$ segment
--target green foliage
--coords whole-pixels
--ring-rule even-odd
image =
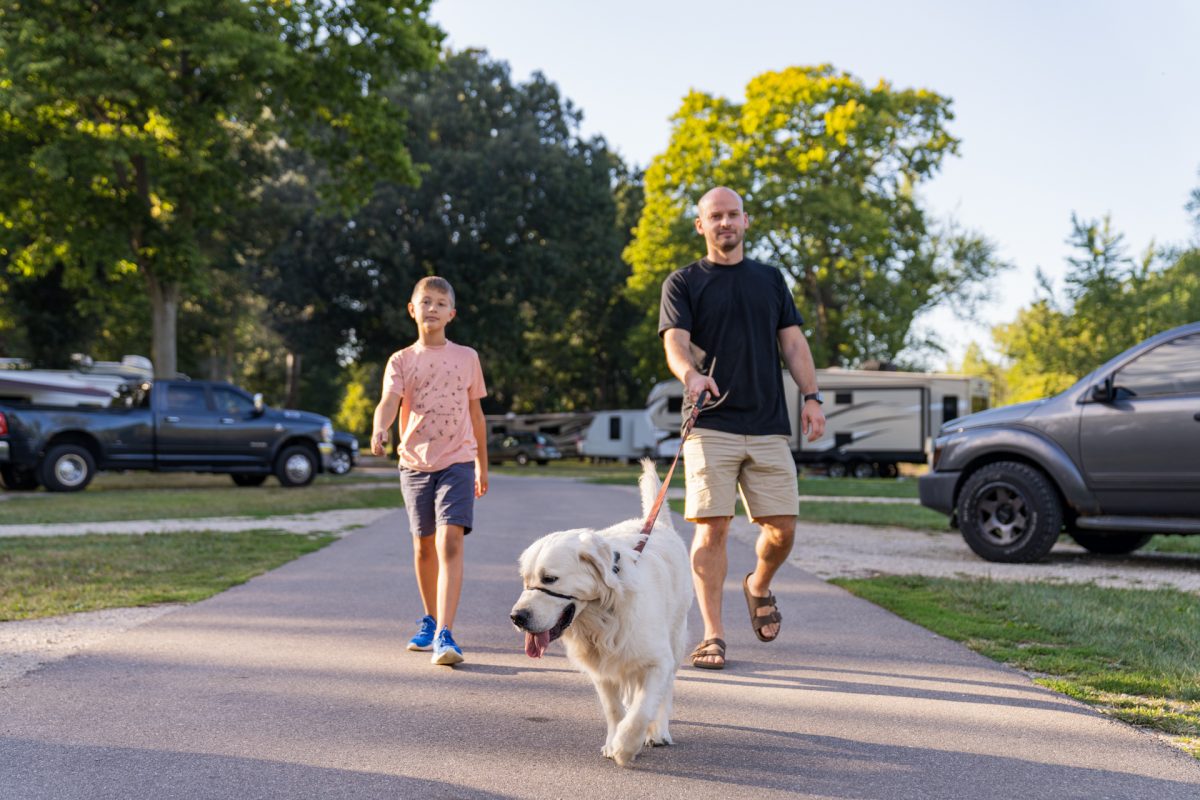
[[[0,4],[0,255],[19,275],[41,275],[62,264],[68,289],[92,291],[137,274],[144,282],[154,316],[154,360],[161,375],[176,371],[175,322],[179,303],[206,285],[210,269],[230,257],[231,237],[263,178],[273,172],[278,154],[293,146],[336,168],[324,189],[328,202],[351,207],[380,178],[413,182],[417,175],[403,143],[402,111],[380,90],[405,72],[431,64],[440,33],[426,22],[427,0],[397,4],[376,0],[343,3],[258,0],[140,0],[102,5],[50,0],[34,3],[6,0]]]
[[[952,117],[948,100],[926,90],[895,90],[885,82],[869,88],[853,77],[826,65],[763,73],[748,84],[743,104],[693,91],[675,114],[669,148],[653,160],[645,179],[645,207],[626,257],[634,269],[627,286],[630,298],[646,315],[631,339],[643,375],[665,375],[656,329],[659,289],[666,274],[703,254],[692,224],[694,204],[709,187],[727,185],[741,193],[751,219],[747,254],[781,266],[786,272],[806,320],[817,366],[854,365],[869,359],[895,361],[897,353],[913,343],[909,330],[916,314],[951,298],[965,311],[979,298],[976,288],[999,268],[989,243],[950,226],[931,226],[914,190],[938,171],[944,158],[956,152],[958,143],[946,129]]]
[[[1114,231],[1109,218],[1085,221],[1073,216],[1070,241],[1077,254],[1069,259],[1065,293],[1059,297],[1043,277],[1040,297],[1019,312],[1016,321],[994,328],[992,334],[997,346],[1010,362],[1005,376],[1011,402],[1041,398],[1057,393],[1119,353],[1154,334],[1200,318],[1200,249],[1177,252],[1149,249],[1139,261],[1128,257],[1121,234]]]
[[[336,428],[361,436],[368,436],[372,429],[374,409],[379,399],[379,390],[382,378],[382,370],[371,365],[352,364],[344,372],[344,391],[339,408],[333,419]]]

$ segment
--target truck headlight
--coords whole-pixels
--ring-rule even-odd
[[[323,424],[321,430],[322,440],[327,443],[332,443],[333,439],[333,428],[331,423],[327,422]]]

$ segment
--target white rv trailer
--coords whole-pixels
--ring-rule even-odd
[[[661,429],[653,424],[649,408],[600,411],[594,412],[592,420],[579,444],[579,455],[594,459],[612,459],[631,462],[642,457],[662,458],[660,444],[674,435],[670,429]]]
[[[125,355],[121,362],[94,362],[89,358],[77,356],[73,370],[22,369],[23,363],[16,359],[4,359],[6,368],[0,369],[0,402],[75,407],[108,407],[118,398],[124,396],[127,387],[138,386],[153,379],[153,369],[150,361],[142,356]]]
[[[791,427],[790,445],[797,462],[823,466],[832,477],[853,474],[860,477],[896,475],[898,463],[927,463],[931,440],[943,422],[987,408],[990,386],[986,378],[957,374],[831,369],[817,369],[817,381],[823,395],[826,420],[825,434],[815,442],[808,442],[800,433],[801,392],[787,371],[783,371],[783,385]],[[647,407],[654,425],[677,430],[681,422],[683,387],[677,380],[655,384],[647,398]]]

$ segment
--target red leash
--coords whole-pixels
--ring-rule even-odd
[[[657,518],[658,514],[667,494],[674,470],[681,455],[685,443],[707,399],[708,391],[704,390],[700,394],[688,418],[684,423],[681,433],[681,442],[664,480],[659,493],[640,532],[643,537],[633,549],[637,552],[642,552]]]

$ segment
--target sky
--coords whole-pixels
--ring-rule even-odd
[[[541,70],[583,113],[582,133],[601,136],[628,162],[645,167],[669,143],[669,119],[691,88],[740,102],[747,83],[758,74],[793,66],[829,63],[870,85],[883,78],[897,88],[925,88],[952,99],[955,118],[949,129],[961,141],[960,151],[920,193],[935,219],[950,219],[995,243],[998,257],[1012,266],[991,285],[994,296],[970,320],[943,306],[920,321],[947,346],[947,359],[929,366],[952,364],[972,340],[990,348],[990,326],[1010,322],[1035,296],[1039,268],[1061,290],[1073,213],[1089,221],[1108,214],[1134,257],[1153,245],[1183,245],[1200,241],[1200,232],[1183,206],[1200,183],[1200,3],[1189,0],[1009,0],[1005,2],[752,0],[713,2],[530,0],[435,0],[430,16],[448,33],[446,45],[456,50],[477,47],[510,64],[515,81]]]

